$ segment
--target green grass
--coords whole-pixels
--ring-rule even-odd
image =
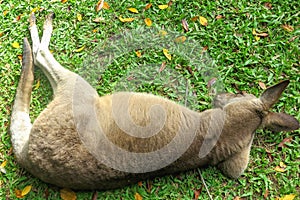
[[[283,110],[300,120],[299,107],[300,103],[299,32],[299,2],[290,0],[286,1],[282,0],[272,2],[272,9],[265,8],[264,2],[236,1],[190,1],[186,0],[176,1],[166,10],[159,10],[157,5],[166,3],[169,1],[150,1],[154,5],[148,10],[141,12],[148,1],[108,1],[111,9],[95,12],[96,1],[78,1],[70,0],[65,3],[58,1],[22,1],[0,1],[0,103],[0,128],[1,132],[0,155],[0,163],[7,160],[6,173],[0,175],[0,199],[16,199],[14,189],[21,189],[28,185],[32,185],[32,190],[25,198],[30,199],[60,199],[59,188],[44,183],[33,177],[21,168],[16,162],[12,152],[9,131],[9,124],[11,109],[20,73],[21,65],[18,55],[22,54],[21,49],[13,48],[11,44],[15,42],[22,44],[23,37],[29,37],[28,26],[28,17],[31,10],[39,6],[40,10],[36,12],[39,26],[41,27],[44,17],[49,11],[53,11],[56,15],[54,22],[54,29],[50,47],[56,59],[65,67],[75,72],[82,72],[84,62],[99,43],[125,30],[132,30],[141,26],[145,27],[144,18],[149,17],[153,21],[153,25],[168,30],[173,30],[197,41],[196,45],[200,47],[208,47],[207,52],[215,63],[216,68],[227,91],[234,92],[238,90],[245,90],[258,96],[262,91],[258,85],[259,80],[269,86],[285,79],[291,80],[290,85],[281,99],[272,110],[279,112]],[[230,180],[223,176],[216,168],[212,167],[202,170],[202,174],[214,199],[232,199],[237,196],[249,199],[264,199],[263,195],[268,191],[267,199],[273,199],[289,194],[300,194],[300,151],[299,130],[291,133],[274,133],[267,131],[258,131],[254,141],[249,166],[244,175],[237,180]],[[159,66],[163,62],[167,62],[166,70],[171,68],[189,79],[197,102],[190,106],[194,109],[202,110],[210,107],[210,100],[204,79],[199,71],[194,70],[194,74],[189,73],[185,66],[187,61],[175,55],[170,62],[164,57],[160,49],[148,54],[144,52],[142,59],[137,59],[133,51],[127,54],[108,67],[99,78],[98,85],[94,85],[101,95],[113,92],[119,80],[124,82],[123,76],[138,63],[154,63]],[[201,188],[202,184],[197,169],[176,175],[168,176],[142,182],[142,186],[134,185],[111,191],[98,191],[98,199],[134,199],[134,195],[137,191],[145,199],[194,199],[194,190]],[[35,119],[51,100],[52,96],[51,88],[46,78],[39,69],[35,71],[35,86],[33,90],[31,108],[31,118]],[[179,101],[182,97],[174,96],[168,88],[153,84],[146,84],[137,90],[158,94]],[[208,26],[204,27],[198,21],[194,22],[190,18],[201,15],[208,19]],[[93,192],[77,192],[77,199],[91,199]],[[258,32],[268,33],[268,37],[262,37],[258,42],[252,34],[253,28]],[[274,168],[282,161],[287,167],[285,173],[275,172]],[[117,18],[122,15],[124,17],[136,17],[132,23],[123,23]],[[292,141],[282,148],[278,147],[279,143],[286,137],[293,137]],[[181,23],[181,19],[186,19],[189,25],[189,32],[185,33]],[[130,7],[134,7],[140,10],[140,14],[133,14],[126,10]],[[281,26],[286,24],[290,25],[295,29],[290,33]],[[207,194],[203,188],[199,199],[208,199]],[[97,23],[92,21],[97,17],[103,17],[105,22]],[[78,21],[77,16],[78,12],[83,16],[82,21]],[[216,15],[221,15],[225,17],[217,21]],[[80,52],[73,52],[83,46],[84,50]],[[21,16],[20,20],[16,20],[17,16]],[[175,67],[181,64],[182,68]]]

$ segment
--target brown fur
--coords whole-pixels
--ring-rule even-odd
[[[108,189],[120,187],[144,179],[187,170],[208,165],[217,165],[227,176],[235,178],[241,175],[248,165],[250,150],[255,131],[260,127],[265,127],[277,131],[286,131],[298,129],[300,123],[294,118],[286,114],[269,112],[270,107],[276,102],[287,85],[288,81],[282,82],[266,90],[259,99],[251,95],[219,94],[214,101],[215,108],[199,113],[188,109],[169,100],[149,94],[131,93],[123,92],[101,97],[85,92],[89,90],[96,92],[86,82],[75,74],[63,68],[53,57],[48,50],[47,31],[52,30],[51,21],[51,16],[48,17],[44,27],[44,32],[42,43],[38,43],[34,35],[36,30],[34,17],[32,14],[30,23],[33,46],[34,64],[43,69],[50,81],[54,90],[54,99],[34,122],[31,129],[28,109],[29,105],[28,99],[23,98],[18,94],[23,93],[31,94],[32,81],[26,81],[26,77],[32,77],[33,67],[30,62],[24,63],[14,106],[11,125],[12,141],[18,162],[34,175],[46,182],[62,187],[77,189]],[[124,172],[108,167],[98,160],[87,148],[83,143],[78,132],[78,123],[86,132],[86,138],[98,133],[95,126],[89,124],[92,120],[97,122],[107,137],[113,144],[131,152],[144,153],[155,151],[160,149],[172,141],[179,130],[187,130],[195,129],[195,135],[190,146],[176,161],[165,167],[156,171],[141,173],[132,173]],[[147,138],[134,137],[127,134],[126,130],[132,130],[132,125],[124,123],[122,130],[114,119],[112,108],[122,109],[125,99],[129,99],[129,115],[132,122],[141,127],[146,127],[150,124],[158,126],[162,115],[161,110],[165,111],[165,120],[158,134]],[[74,118],[73,103],[74,87],[79,97],[80,109]],[[208,150],[207,155],[198,157],[204,140],[207,144],[211,143],[213,148]],[[85,109],[93,104],[97,118],[92,117]],[[29,51],[30,47],[26,39],[24,49]],[[30,55],[24,53],[24,60],[31,60]],[[192,132],[187,131],[182,140],[189,136]],[[155,109],[152,105],[158,105],[160,109]],[[124,165],[135,164],[123,162]],[[114,97],[118,100],[112,103]],[[181,142],[177,143],[180,148]],[[213,131],[209,133],[211,127]]]

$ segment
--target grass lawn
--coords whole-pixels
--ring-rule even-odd
[[[60,188],[45,183],[33,177],[17,164],[14,157],[10,140],[9,125],[11,109],[20,74],[22,47],[23,37],[29,37],[28,24],[29,12],[35,10],[40,30],[46,14],[51,11],[55,12],[54,29],[50,47],[55,58],[65,67],[80,74],[86,75],[88,61],[97,47],[101,46],[106,39],[111,39],[125,31],[135,30],[139,27],[149,28],[145,23],[145,18],[150,18],[154,27],[178,33],[193,41],[194,46],[208,53],[218,81],[228,92],[236,92],[244,90],[258,96],[262,91],[262,87],[272,85],[288,78],[291,82],[283,96],[273,109],[278,112],[284,111],[300,120],[300,69],[299,65],[300,5],[299,1],[281,0],[272,2],[258,1],[202,1],[175,0],[165,9],[160,9],[158,5],[168,4],[168,1],[145,1],[141,0],[129,1],[107,1],[109,8],[96,11],[97,1],[54,0],[50,1],[18,1],[14,0],[0,1],[0,127],[1,133],[0,152],[0,162],[3,166],[0,173],[0,199],[17,199],[15,190],[21,190],[30,184],[32,188],[25,199],[60,199]],[[299,130],[289,133],[275,133],[263,130],[257,132],[252,149],[250,163],[244,174],[238,180],[231,180],[225,177],[213,166],[201,171],[210,192],[214,199],[274,199],[291,194],[300,195],[300,143]],[[103,70],[100,77],[90,76],[93,83],[101,96],[120,89],[120,83],[130,82],[125,73],[141,66],[153,65],[163,72],[175,72],[188,79],[193,92],[188,93],[197,101],[188,105],[192,108],[199,110],[210,108],[210,97],[206,82],[212,78],[206,76],[194,66],[189,66],[188,59],[169,52],[173,57],[169,61],[160,48],[147,51],[142,46],[139,50],[143,55],[139,58],[134,51],[126,52]],[[77,199],[91,199],[96,193],[99,199],[138,199],[137,193],[145,199],[193,199],[199,193],[199,199],[209,199],[197,169],[183,173],[157,178],[116,190],[92,192],[76,192]],[[33,121],[52,99],[52,90],[46,78],[39,69],[35,69],[35,83],[32,94],[31,117]],[[181,102],[183,97],[173,92],[172,83],[165,84],[164,77],[156,84],[144,84],[140,86],[134,85],[134,90],[154,93]],[[202,25],[198,16],[203,16],[207,21],[207,25]],[[134,18],[133,22],[121,22],[120,18]],[[182,20],[187,20],[188,32],[183,29]],[[136,8],[140,13],[129,12],[130,7]],[[148,3],[153,3],[149,9],[143,10]],[[129,84],[124,87],[128,90],[132,89]]]

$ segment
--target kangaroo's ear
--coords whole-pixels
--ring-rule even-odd
[[[277,84],[266,89],[260,97],[260,100],[265,104],[267,109],[271,108],[278,100],[280,97],[282,93],[285,89],[289,83],[289,80],[285,80]]]
[[[269,112],[263,119],[262,126],[265,128],[269,129],[276,132],[285,131],[290,131],[299,129],[299,123],[296,118],[284,113],[275,113]]]

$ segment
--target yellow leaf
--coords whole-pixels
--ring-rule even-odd
[[[68,1],[66,0],[61,0],[61,3],[66,3]]]
[[[152,24],[152,22],[150,18],[146,18],[144,21],[147,26],[151,26]]]
[[[82,47],[75,50],[73,51],[77,52],[77,53],[82,51],[85,47],[86,46],[82,46]]]
[[[168,60],[171,60],[172,58],[171,53],[170,55],[167,49],[163,49],[163,53]]]
[[[78,21],[82,21],[82,15],[79,13],[77,13],[77,17]]]
[[[183,43],[186,39],[186,37],[184,36],[180,36],[174,39],[176,40],[173,40],[177,43]]]
[[[97,29],[93,29],[92,32],[95,33],[99,31]]]
[[[0,166],[2,168],[4,168],[6,166],[7,162],[6,160],[3,162],[2,163]]]
[[[12,47],[17,48],[17,49],[21,47],[20,46],[18,42],[13,42],[12,45]]]
[[[163,36],[167,35],[167,32],[163,30],[160,30],[159,33],[159,35]]]
[[[134,198],[135,196],[135,200],[142,200],[143,199],[141,195],[139,193],[135,193]]]
[[[40,86],[40,80],[39,78],[36,84],[34,89],[37,90]]]
[[[255,36],[255,40],[258,41],[260,40],[260,37],[259,36]]]
[[[136,53],[137,57],[139,57],[140,59],[141,55],[141,52],[139,51],[134,52]]]
[[[135,19],[133,18],[122,18],[120,15],[119,20],[122,22],[131,22]]]
[[[200,16],[199,19],[201,25],[206,26],[208,25],[208,22],[206,18],[202,16]]]
[[[280,167],[281,166],[276,166],[274,169],[275,171],[280,172],[285,172],[285,169]]]
[[[168,5],[158,5],[159,9],[163,10],[164,9],[168,8]]]
[[[24,196],[28,194],[31,190],[32,186],[30,185],[28,186],[26,186],[21,192],[21,196]]]
[[[294,194],[288,194],[290,195],[286,195],[283,197],[279,198],[279,200],[292,200],[297,196]]]
[[[32,9],[31,13],[34,13],[40,9],[39,7],[36,7]]]
[[[103,5],[103,9],[104,9],[108,10],[110,7],[108,3],[104,1]]]
[[[0,32],[0,37],[1,37],[5,34],[3,32]]]
[[[139,13],[137,9],[135,8],[131,8],[133,7],[127,9],[129,10],[129,11],[133,13]]]
[[[288,167],[281,161],[279,164],[280,167],[284,168]]]
[[[61,189],[60,191],[60,195],[63,200],[75,200],[77,199],[76,194],[76,193],[69,189],[63,188],[65,189]]]
[[[6,16],[8,12],[8,10],[4,10],[6,11],[3,11],[3,15]]]

